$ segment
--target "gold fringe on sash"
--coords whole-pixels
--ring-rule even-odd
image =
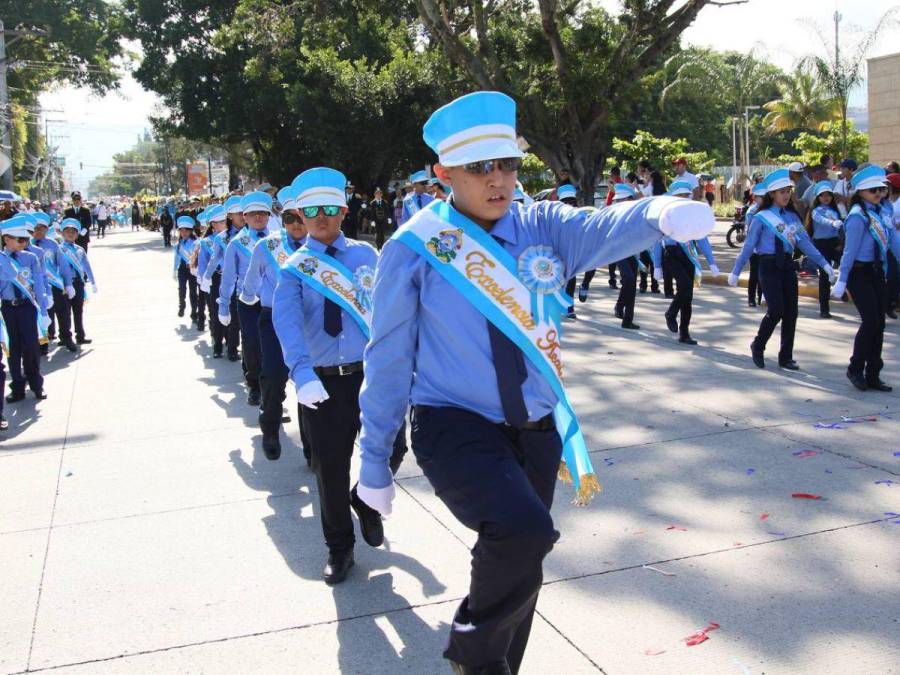
[[[569,484],[573,484],[573,479],[571,474],[564,460],[561,460],[558,472],[558,480],[564,483]]]
[[[579,486],[573,499],[572,504],[578,506],[586,506],[592,501],[594,497],[602,491],[602,487],[595,474],[589,473],[579,477]],[[567,484],[573,484],[574,482],[572,475],[565,461],[561,461],[558,472],[558,479]]]

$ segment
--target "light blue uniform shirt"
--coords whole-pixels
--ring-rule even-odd
[[[79,262],[87,278],[91,283],[95,283],[95,279],[92,270],[86,251],[79,245],[73,242],[63,242],[60,246],[60,266],[61,274],[65,277],[67,269],[70,278],[74,280],[79,278],[80,274],[71,264],[66,256],[68,256]]]
[[[365,378],[360,397],[362,426],[361,445],[362,458],[361,481],[370,488],[384,488],[393,481],[388,464],[393,442],[409,404],[463,408],[499,424],[504,418],[494,367],[486,318],[424,259],[394,237],[386,245],[378,262],[373,297],[374,308],[371,339],[365,351]],[[550,246],[564,265],[563,280],[647,249],[663,236],[658,226],[659,202],[681,201],[672,197],[652,197],[604,209],[576,208],[557,201],[541,201],[526,207],[515,202],[489,233],[516,259],[530,246]],[[551,413],[558,401],[551,387],[529,360],[525,360],[528,376],[522,387],[529,420],[536,421]]]
[[[273,322],[292,381],[299,386],[318,379],[312,368],[347,364],[361,361],[367,339],[354,318],[341,308],[342,331],[336,338],[324,332],[324,296],[305,284],[293,274],[281,271],[273,297]],[[332,245],[337,251],[333,257],[352,272],[362,266],[375,267],[379,255],[369,243],[347,238],[341,233]],[[291,256],[285,266],[297,263],[306,249],[324,253],[328,246],[308,236],[304,246]]]
[[[219,312],[224,315],[229,312],[232,293],[241,293],[243,286],[243,280],[249,265],[252,250],[256,243],[268,235],[267,229],[252,230],[247,226],[230,239],[223,257],[222,274],[218,300]],[[246,233],[249,235],[251,253],[247,252],[242,245],[238,243],[238,239]]]
[[[845,231],[844,251],[840,263],[840,279],[845,282],[847,281],[854,262],[872,262],[881,257],[880,250],[869,230],[869,224],[866,218],[854,208],[847,217],[844,227]],[[899,261],[900,259],[900,235],[888,218],[890,214],[883,210],[881,211],[882,222],[890,225],[886,229],[888,237],[888,248]]]
[[[408,221],[416,212],[424,208],[435,199],[433,196],[426,193],[418,195],[413,191],[404,198],[398,225],[401,225]]]
[[[204,279],[209,282],[212,276],[216,271],[220,271],[227,248],[230,241],[240,230],[229,225],[225,230],[213,236],[212,239],[213,247],[208,261],[205,268]]]
[[[257,297],[263,307],[271,308],[273,296],[280,274],[280,269],[273,260],[274,250],[279,247],[283,239],[285,240],[284,250],[290,255],[304,244],[305,238],[298,241],[291,239],[284,230],[280,229],[264,239],[254,248],[244,280],[243,285],[242,295],[248,299]]]
[[[774,255],[776,251],[776,234],[758,217],[754,217],[750,223],[745,242],[733,268],[733,274],[738,275],[749,260],[751,254],[755,252],[761,255]],[[797,247],[820,267],[824,268],[829,265],[820,252],[816,249],[801,223],[796,213],[773,206],[770,210],[774,211],[787,225],[793,224],[797,226]],[[786,256],[790,256],[792,252],[787,244],[784,244],[784,251]]]
[[[179,237],[174,248],[174,257],[173,264],[175,271],[183,265],[190,269],[190,264],[184,261],[181,253],[183,250],[188,259],[190,259],[196,246],[199,245],[197,240],[191,238],[183,239]]]
[[[205,277],[207,268],[210,260],[216,249],[216,245],[213,240],[215,235],[211,235],[198,240],[199,250],[197,260],[197,278],[202,281]]]
[[[833,226],[833,221],[838,220],[842,220],[837,209],[829,205],[819,205],[813,210],[811,218],[813,225],[813,240],[835,238],[839,236],[840,228]]]
[[[71,286],[72,282],[73,272],[70,265],[63,265],[61,259],[60,244],[46,236],[44,239],[32,239],[33,245],[41,249],[43,253],[45,266],[46,267],[48,256],[52,256],[52,262],[57,268],[63,280],[64,286]]]
[[[4,300],[16,300],[16,287],[10,279],[15,278],[16,272],[10,259],[15,254],[14,259],[18,266],[28,271],[27,275],[31,280],[31,286],[42,313],[46,313],[48,304],[46,284],[41,262],[35,254],[26,250],[14,253],[4,250],[0,274],[0,297]]]
[[[661,241],[657,242],[650,250],[651,259],[655,267],[662,268],[663,251],[666,246],[682,246],[679,242],[669,237],[664,237]],[[699,251],[703,254],[707,261],[709,266],[715,265],[715,261],[711,245],[707,237],[693,241]]]

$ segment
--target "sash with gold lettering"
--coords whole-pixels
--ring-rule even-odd
[[[270,236],[261,242],[259,246],[263,246],[267,259],[277,273],[295,251],[295,250],[290,242],[290,238],[286,230],[282,229],[276,235]]]
[[[335,258],[324,253],[301,246],[287,261],[281,271],[292,274],[314,290],[337,304],[353,318],[367,339],[370,337],[372,307],[371,294],[374,283],[374,270],[368,266],[361,266],[352,272]]]
[[[770,209],[761,209],[756,213],[755,217],[760,219],[773,233],[777,237],[784,243],[786,247],[785,251],[789,254],[793,252],[797,245],[797,240],[802,227],[796,224],[787,224],[780,216]]]
[[[563,445],[563,464],[560,468],[560,478],[575,483],[576,491],[575,504],[584,505],[601,489],[593,470],[582,433],[572,405],[563,383],[558,312],[545,312],[540,316],[531,309],[544,303],[533,296],[554,293],[553,287],[545,289],[531,282],[531,270],[523,270],[520,261],[529,255],[527,250],[518,261],[483,229],[445,202],[435,201],[428,205],[394,237],[421,256],[489,321],[515,343],[552,388],[558,400],[553,414]],[[541,246],[545,265],[558,265],[558,275],[563,284],[565,276],[561,263],[550,248]]]
[[[46,328],[41,323],[41,316],[46,314],[42,308],[34,287],[34,280],[31,274],[31,270],[27,267],[20,265],[8,252],[4,251],[2,255],[4,256],[11,270],[4,273],[4,277],[18,289],[21,293],[36,309],[37,325],[39,340],[40,344],[46,344],[48,341]]]
[[[64,290],[64,283],[57,264],[56,252],[53,248],[43,249],[35,244],[36,248],[40,249],[43,263],[43,267],[47,281],[53,286],[60,290]]]
[[[848,215],[857,214],[867,223],[869,232],[873,238],[880,252],[880,258],[885,276],[887,275],[889,266],[888,259],[889,236],[887,225],[884,221],[880,211],[874,212],[870,209],[863,210],[861,205],[855,204]]]

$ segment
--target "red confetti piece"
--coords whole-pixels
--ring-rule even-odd
[[[813,450],[805,450],[792,453],[795,457],[800,458],[806,458],[818,455],[819,453]]]
[[[768,520],[769,516],[769,514],[768,513],[764,513],[760,515],[760,519],[761,521],[765,521]]]
[[[733,546],[738,547],[745,545],[742,543],[744,542],[737,541],[733,543]]]
[[[709,639],[708,633],[717,629],[720,628],[720,624],[710,621],[708,626],[684,638],[687,646],[695,646],[700,644]]]
[[[819,495],[808,493],[792,493],[792,497],[796,499],[821,500],[824,498]]]
[[[645,655],[648,656],[655,656],[663,654],[667,650],[660,650],[649,649],[645,650]]]
[[[670,530],[683,531],[685,532],[688,531],[687,528],[682,527],[677,525],[671,525],[666,528],[666,530]]]

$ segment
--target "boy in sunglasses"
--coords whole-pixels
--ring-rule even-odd
[[[422,170],[409,176],[409,181],[413,187],[413,191],[404,197],[399,225],[403,224],[407,221],[416,213],[425,207],[434,200],[433,195],[427,193],[429,181],[426,171]]]
[[[276,461],[281,455],[280,433],[283,404],[288,373],[272,320],[272,302],[281,267],[296,250],[305,242],[306,230],[296,206],[296,190],[289,185],[279,191],[277,197],[282,206],[281,221],[282,227],[270,234],[255,247],[251,256],[239,300],[246,305],[260,304],[258,325],[261,353],[260,386],[261,390],[261,404],[259,416],[259,425],[263,435],[262,445],[266,458]],[[303,449],[308,463],[310,451],[307,444],[303,442]],[[301,422],[301,441],[304,436]]]
[[[228,327],[232,319],[230,314],[234,295],[240,295],[243,287],[243,281],[255,246],[268,235],[267,227],[272,210],[272,197],[264,191],[255,191],[243,196],[240,206],[243,220],[246,224],[240,232],[230,240],[224,253],[218,303],[218,319],[223,326]],[[260,312],[259,306],[236,302],[243,348],[243,363],[246,382],[249,390],[247,402],[252,406],[259,406],[261,401],[260,381],[261,355],[258,323]]]
[[[343,582],[354,563],[353,549],[355,541],[351,507],[357,512],[364,541],[375,547],[384,542],[380,515],[361,501],[350,488],[350,464],[360,423],[358,398],[363,376],[362,354],[369,335],[372,307],[370,295],[378,253],[367,243],[345,237],[340,227],[347,210],[344,174],[333,169],[321,167],[304,171],[291,184],[297,190],[296,203],[308,235],[305,244],[290,257],[282,268],[273,299],[273,321],[300,404],[305,407],[301,419],[312,453],[312,466],[317,478],[323,532],[329,555],[322,577],[329,586]],[[406,452],[405,429],[402,423],[395,430],[388,462],[389,470],[396,471]]]
[[[460,522],[479,533],[472,557],[470,592],[456,611],[445,655],[457,673],[517,673],[521,664],[542,579],[542,561],[558,538],[550,512],[561,456],[583,504],[599,489],[569,397],[561,383],[560,318],[571,300],[560,292],[570,277],[644,251],[666,235],[683,242],[708,234],[715,222],[707,206],[663,196],[615,205],[600,211],[545,200],[527,207],[512,201],[522,156],[515,128],[515,101],[500,92],[477,92],[457,99],[433,113],[424,128],[424,141],[439,155],[434,174],[453,191],[449,202],[435,202],[417,213],[386,244],[375,275],[371,337],[365,352],[365,379],[360,396],[362,427],[359,497],[382,514],[390,513],[394,490],[390,461],[391,445],[411,399],[413,405],[412,442],[417,461],[439,497]]]

